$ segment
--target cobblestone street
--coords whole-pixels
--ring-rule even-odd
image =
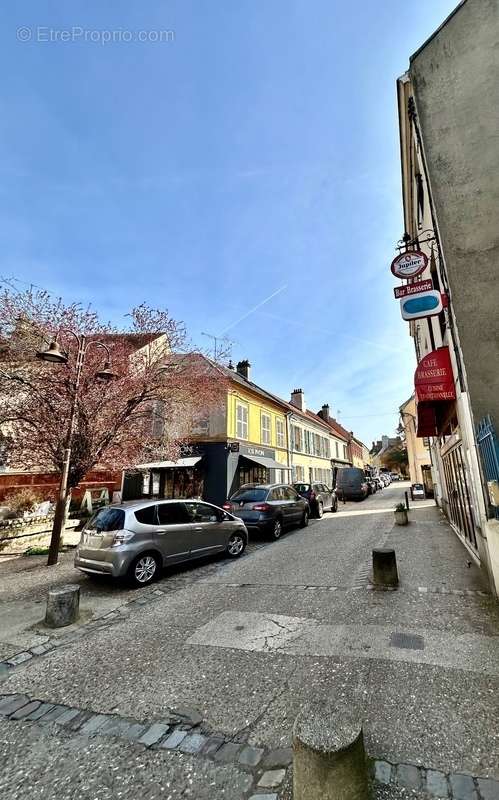
[[[0,669],[0,757],[7,766],[0,787],[1,797],[98,798],[244,798],[291,798],[291,731],[296,714],[316,698],[361,705],[375,798],[445,797],[457,800],[491,800],[499,797],[498,689],[499,685],[499,614],[480,572],[432,502],[412,503],[408,528],[393,528],[393,509],[406,487],[394,484],[362,503],[349,503],[303,530],[290,531],[278,543],[254,542],[240,561],[215,560],[170,570],[150,588],[137,591],[76,575],[67,555],[59,566],[48,571],[38,559],[18,559],[1,564],[2,603],[16,617],[2,628],[3,663]],[[81,584],[82,622],[54,633],[38,626],[48,585],[76,580]],[[370,584],[371,548],[388,545],[395,548],[401,581],[398,591],[375,591]]]

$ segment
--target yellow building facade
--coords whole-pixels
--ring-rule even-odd
[[[227,437],[249,447],[255,446],[261,449],[269,449],[274,451],[271,457],[286,469],[288,465],[288,444],[286,415],[283,408],[269,399],[245,389],[237,384],[237,388],[230,387],[227,398]]]

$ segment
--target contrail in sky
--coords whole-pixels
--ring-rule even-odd
[[[242,316],[232,323],[227,327],[221,331],[221,335],[226,334],[230,330],[264,305],[277,295],[283,291],[287,288],[287,284],[285,284],[255,306],[248,311]]]

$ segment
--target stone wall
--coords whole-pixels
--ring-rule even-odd
[[[0,556],[22,554],[32,547],[45,547],[49,545],[53,521],[53,517],[44,517],[27,521],[22,519],[4,520],[0,522]],[[75,531],[80,521],[69,519],[66,524],[63,539],[64,544],[76,544],[79,538],[79,533]]]

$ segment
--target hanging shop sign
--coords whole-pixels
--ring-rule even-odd
[[[432,401],[440,401],[455,400],[456,396],[454,379],[449,351],[448,347],[441,347],[429,353],[421,359],[415,371],[414,380],[417,403]]]
[[[406,279],[415,277],[421,274],[426,268],[428,263],[428,259],[426,255],[420,251],[412,250],[400,254],[392,261],[391,268],[392,274],[400,278]]]
[[[407,321],[417,319],[438,315],[443,309],[442,297],[440,292],[436,290],[427,291],[419,293],[413,296],[405,297],[400,300],[402,318]]]
[[[401,298],[412,295],[418,294],[422,292],[428,291],[433,289],[433,283],[431,279],[415,282],[417,283],[402,286],[394,287],[394,294],[395,298]]]

